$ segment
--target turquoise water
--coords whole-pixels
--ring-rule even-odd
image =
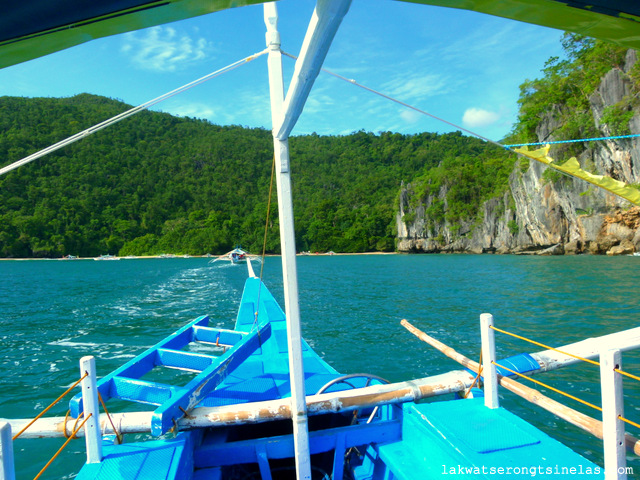
[[[460,367],[404,330],[399,323],[403,318],[475,360],[480,347],[478,319],[481,312],[493,313],[497,326],[555,346],[638,326],[640,315],[638,293],[640,257],[552,257],[413,255],[383,256],[311,256],[298,258],[303,334],[310,344],[333,366],[343,373],[368,372],[396,381],[446,372]],[[244,266],[209,265],[206,258],[99,261],[85,260],[63,261],[0,261],[0,346],[4,352],[0,360],[0,418],[32,418],[78,378],[78,359],[86,354],[96,355],[98,375],[104,375],[195,317],[207,313],[217,325],[232,329],[246,273]],[[601,442],[503,391],[503,405],[597,463],[602,463]],[[593,403],[600,404],[597,367],[586,365],[546,374],[542,380]],[[15,445],[18,478],[32,478],[63,442],[52,440],[18,440]],[[41,478],[71,478],[84,459],[84,441],[77,439]],[[267,258],[263,278],[274,295],[282,301],[282,282],[279,257]],[[625,379],[627,418],[640,422],[640,385]],[[498,334],[499,356],[541,349]],[[624,369],[640,373],[640,350],[623,354]],[[567,399],[567,404],[596,417],[600,414]],[[53,408],[52,415],[65,415],[66,405]],[[631,426],[628,432],[640,436]]]

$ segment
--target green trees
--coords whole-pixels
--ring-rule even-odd
[[[0,178],[0,257],[59,257],[64,255],[95,256],[106,253],[124,255],[224,253],[238,244],[255,253],[262,250],[272,159],[272,134],[266,130],[214,125],[206,121],[173,117],[164,113],[144,112]],[[387,132],[376,134],[361,131],[347,136],[297,136],[290,139],[296,231],[299,250],[348,252],[387,251],[394,250],[396,201],[401,182],[451,168],[456,181],[454,209],[448,214],[461,215],[493,188],[489,179],[479,186],[471,185],[494,157],[481,141],[457,133],[405,135]],[[87,94],[64,99],[0,97],[0,159],[6,165],[129,108],[121,102]],[[267,238],[267,253],[279,252],[278,216],[274,197]],[[493,169],[504,168],[499,161]]]
[[[525,81],[520,87],[519,116],[511,137],[514,143],[537,142],[536,129],[544,115],[553,111],[560,126],[554,133],[555,140],[587,138],[600,135],[596,129],[589,103],[589,98],[601,82],[603,76],[612,69],[616,68],[621,70],[625,62],[626,48],[603,42],[579,35],[566,33],[561,41],[567,59],[550,58],[545,65],[543,78]],[[603,123],[611,123],[612,130],[618,133],[627,133],[628,126],[624,125],[630,117],[629,112],[631,105],[622,105],[618,110],[607,112],[609,118],[603,117]],[[567,144],[557,148],[568,156],[575,155],[583,146]],[[640,69],[637,65],[628,76],[634,84],[639,77]]]

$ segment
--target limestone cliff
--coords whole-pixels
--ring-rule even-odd
[[[397,217],[398,251],[435,252],[572,254],[578,253],[611,254],[631,253],[640,250],[640,208],[630,208],[630,203],[582,181],[545,172],[547,167],[532,160],[528,166],[525,162],[517,163],[509,179],[509,191],[502,196],[484,203],[477,218],[453,225],[444,220],[437,221],[425,216],[425,212],[434,201],[444,201],[446,210],[446,186],[437,193],[416,200],[411,184],[402,185]],[[640,184],[640,137],[592,142],[579,154],[578,159],[583,169],[594,173],[603,174],[630,184]],[[621,103],[633,93],[627,74],[637,61],[636,51],[628,51],[623,68],[611,70],[603,77],[599,86],[588,99],[596,128],[605,136],[612,136],[611,128],[601,121],[606,108]],[[559,128],[562,107],[553,106],[542,118],[536,130],[539,141],[554,141],[554,132]],[[632,134],[640,134],[640,112],[636,109],[629,123],[629,129]],[[557,150],[552,148],[550,156],[559,161],[564,160]]]

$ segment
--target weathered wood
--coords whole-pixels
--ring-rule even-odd
[[[459,370],[440,375],[391,384],[377,385],[351,390],[327,393],[307,397],[307,408],[310,415],[344,412],[381,405],[402,403],[440,395],[462,391],[469,387],[475,378],[466,370]],[[291,418],[290,398],[219,407],[201,407],[193,409],[188,416],[181,418],[178,422],[179,429],[258,423]],[[150,431],[152,412],[130,412],[110,415],[119,433],[141,433]],[[65,417],[44,417],[39,419],[20,438],[62,437],[65,426]],[[114,434],[113,429],[105,414],[99,416],[103,434]],[[31,419],[7,420],[15,431]],[[75,419],[68,419],[66,425],[67,433],[71,432],[75,423]]]
[[[577,411],[550,398],[535,389],[526,386],[512,379],[498,375],[500,385],[510,391],[534,404],[539,406],[570,423],[592,434],[598,438],[603,440],[603,427],[602,422]],[[402,320],[401,324],[420,339],[433,346],[449,357],[457,361],[466,367],[477,373],[480,365],[418,329],[405,320]],[[633,451],[636,455],[640,455],[640,440],[630,435],[625,434],[625,443],[628,450]]]
[[[640,347],[640,327],[635,328],[626,330],[598,337],[589,338],[578,342],[559,347],[557,349],[583,358],[592,359],[597,359],[601,351],[610,348],[614,348],[625,351]],[[552,370],[581,362],[581,360],[553,350],[552,349],[530,354],[540,365],[540,372]]]

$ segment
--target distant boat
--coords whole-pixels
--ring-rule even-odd
[[[108,260],[120,260],[120,258],[116,256],[109,254],[105,254],[103,255],[98,256],[100,257],[96,257],[93,259],[97,261]]]
[[[210,261],[209,263],[214,263],[220,261],[228,261],[233,264],[240,264],[245,263],[249,260],[254,261],[261,261],[260,257],[251,254],[239,247],[236,247],[231,251],[224,254]]]

